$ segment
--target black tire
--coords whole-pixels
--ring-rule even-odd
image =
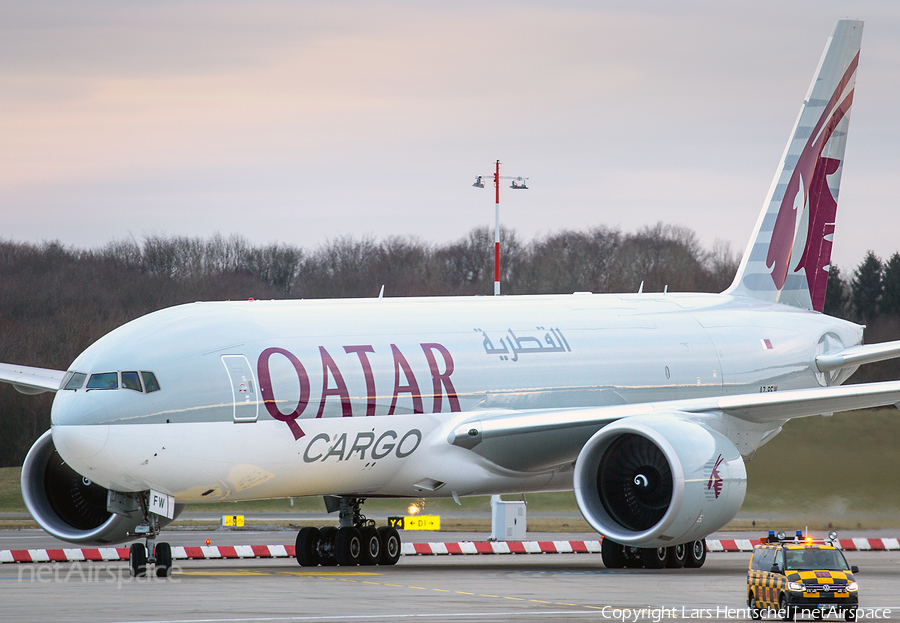
[[[147,561],[146,548],[144,544],[140,543],[134,543],[130,546],[129,555],[129,565],[131,577],[142,577],[146,575]]]
[[[705,540],[700,539],[687,544],[687,553],[685,567],[690,568],[698,568],[702,567],[706,559],[707,551]]]
[[[335,545],[334,551],[337,564],[341,566],[356,566],[360,564],[362,553],[362,542],[360,533],[358,529],[352,526],[339,528],[334,541]]]
[[[643,561],[641,553],[641,548],[630,546],[623,546],[625,561],[625,567],[636,569],[643,568]]]
[[[782,594],[779,599],[779,608],[781,615],[781,619],[784,621],[793,621],[795,617],[795,611],[793,607],[787,605],[786,599],[784,594]]]
[[[601,555],[604,566],[610,569],[617,569],[624,568],[626,564],[624,547],[608,538],[604,537],[601,543]]]
[[[338,564],[335,555],[335,539],[339,528],[331,526],[319,528],[322,539],[320,550],[320,564],[323,566],[335,566]]]
[[[172,569],[172,553],[170,544],[166,542],[161,542],[155,545],[155,568],[156,576],[160,578],[170,578]]]
[[[374,526],[366,526],[360,529],[360,533],[362,546],[362,552],[360,564],[368,566],[378,564],[381,556],[382,546],[381,537]]]
[[[756,602],[754,594],[750,593],[748,597],[748,605],[750,612],[750,618],[753,620],[761,620],[761,613],[759,608]]]
[[[857,608],[848,608],[844,610],[844,621],[857,621]]]
[[[295,543],[295,555],[299,565],[306,567],[318,566],[321,561],[319,553],[322,541],[322,536],[320,530],[314,527],[304,527],[298,533]]]
[[[688,545],[682,544],[681,545],[671,546],[667,548],[666,567],[669,568],[682,568],[686,565]]]
[[[401,550],[401,541],[399,533],[395,528],[387,526],[378,527],[378,532],[381,537],[382,548],[380,562],[381,565],[394,565],[399,561]]]
[[[657,548],[641,548],[640,555],[644,568],[651,569],[661,569],[665,567],[667,559],[667,547],[659,547]]]

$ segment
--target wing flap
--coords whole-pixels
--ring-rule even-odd
[[[0,381],[12,384],[16,390],[24,394],[36,394],[46,392],[56,392],[60,387],[65,375],[65,371],[7,364],[0,364]]]

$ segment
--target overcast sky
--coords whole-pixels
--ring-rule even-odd
[[[412,235],[431,242],[453,241],[478,225],[493,225],[493,191],[472,188],[475,175],[492,173],[494,160],[501,159],[501,174],[530,177],[529,191],[501,190],[502,221],[526,239],[549,232],[606,225],[630,231],[662,221],[691,227],[708,248],[717,237],[743,251],[833,23],[842,16],[866,20],[840,199],[833,260],[846,271],[855,268],[868,248],[885,258],[900,248],[900,2],[775,1],[735,2],[373,2],[177,1],[0,2],[0,238],[91,247],[127,236],[241,234],[254,243],[285,242],[311,248],[336,236]]]

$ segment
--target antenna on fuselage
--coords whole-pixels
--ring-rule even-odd
[[[381,299],[383,298],[385,286],[384,287],[384,283],[381,287],[380,294],[379,292],[378,298]]]
[[[638,294],[642,294],[644,285],[644,281],[642,280],[639,287]]]

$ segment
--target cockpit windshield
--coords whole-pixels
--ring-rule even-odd
[[[118,379],[118,374],[115,372],[105,372],[103,373],[96,373],[91,375],[86,387],[88,390],[95,389],[111,390],[119,388]]]
[[[152,393],[161,389],[154,373],[149,371],[138,371],[104,372],[91,374],[89,379],[87,373],[69,371],[62,381],[62,389],[77,391],[83,387],[87,390],[115,390],[121,388],[127,389],[142,393]],[[84,379],[88,379],[86,386]]]
[[[138,372],[135,371],[121,372],[122,384],[122,388],[138,391],[142,391],[140,379]]]
[[[63,388],[67,390],[76,390],[82,387],[87,376],[85,373],[75,372],[69,372],[64,380]]]
[[[160,390],[160,386],[153,372],[142,371],[141,375],[143,379],[146,393],[156,392]]]

